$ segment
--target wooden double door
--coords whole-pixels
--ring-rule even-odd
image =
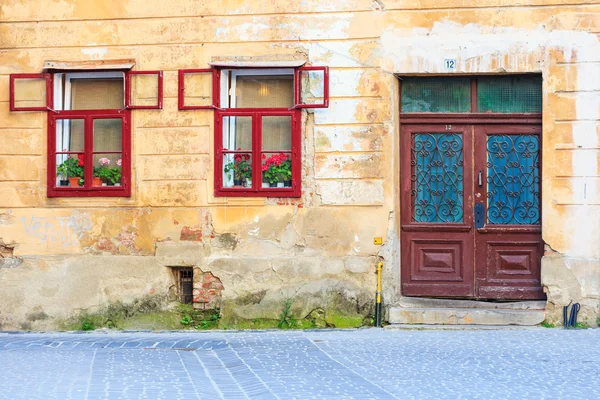
[[[401,130],[401,270],[402,295],[406,296],[449,297],[514,300],[525,299],[544,299],[540,281],[540,266],[543,249],[541,231],[541,126],[524,124],[403,124]]]

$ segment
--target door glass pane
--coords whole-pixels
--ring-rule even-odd
[[[523,224],[536,225],[540,224],[540,206],[539,202],[540,190],[539,167],[539,139],[537,135],[490,135],[487,139],[487,194],[488,204],[487,219],[489,224]]]
[[[412,218],[414,222],[445,223],[463,223],[463,138],[461,133],[419,133],[412,136],[411,162],[412,169],[411,174],[412,185],[411,194],[413,200],[412,209]]]
[[[406,77],[402,79],[402,112],[469,112],[471,108],[471,79],[468,77],[431,77],[427,78],[415,77]]]
[[[262,150],[291,150],[291,116],[262,116]]]
[[[477,108],[478,112],[519,113],[540,113],[542,110],[542,76],[530,75],[522,76],[489,76],[477,78]]]
[[[224,150],[252,150],[252,116],[224,116],[222,120],[223,124],[223,144]]]

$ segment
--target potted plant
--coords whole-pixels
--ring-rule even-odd
[[[66,160],[57,167],[57,176],[68,177],[69,182],[71,186],[82,186],[83,184],[84,167],[83,154],[78,154],[76,159],[70,155],[69,155]]]
[[[61,164],[57,166],[57,176],[59,179],[59,185],[62,186],[67,186],[69,185],[67,164],[63,163],[61,163]]]
[[[224,166],[224,172],[228,174],[229,178],[233,175],[234,186],[239,186],[251,184],[252,172],[252,167],[250,161],[250,156],[246,154],[235,154],[233,160]]]
[[[266,160],[262,167],[264,179],[268,182],[270,187],[276,187],[291,186],[291,162],[288,158],[288,155],[284,153],[278,153],[280,154],[275,154],[268,158],[264,154],[262,157]]]
[[[113,168],[109,168],[110,160],[105,157],[98,159],[100,166],[98,167],[94,167],[93,176],[93,186],[98,186],[107,185],[112,179],[113,172],[112,171]]]
[[[122,159],[117,159],[116,164],[117,166],[112,168],[111,170],[111,174],[109,178],[108,185],[120,186],[121,184],[122,171],[121,170],[122,163]]]

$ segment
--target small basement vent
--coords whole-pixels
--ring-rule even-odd
[[[179,288],[180,298],[181,303],[186,304],[192,304],[193,300],[193,268],[182,268],[178,270],[179,274]]]

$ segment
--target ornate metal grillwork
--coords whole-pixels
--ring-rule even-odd
[[[428,222],[438,223],[442,222],[459,223],[463,221],[463,138],[461,133],[421,133],[413,135],[412,142],[411,156],[412,174],[411,178],[412,182],[413,211],[412,217],[415,222]]]
[[[487,139],[487,193],[488,205],[487,218],[489,224],[522,224],[536,225],[540,223],[540,210],[539,199],[540,195],[539,162],[539,139],[537,135],[490,135]]]

